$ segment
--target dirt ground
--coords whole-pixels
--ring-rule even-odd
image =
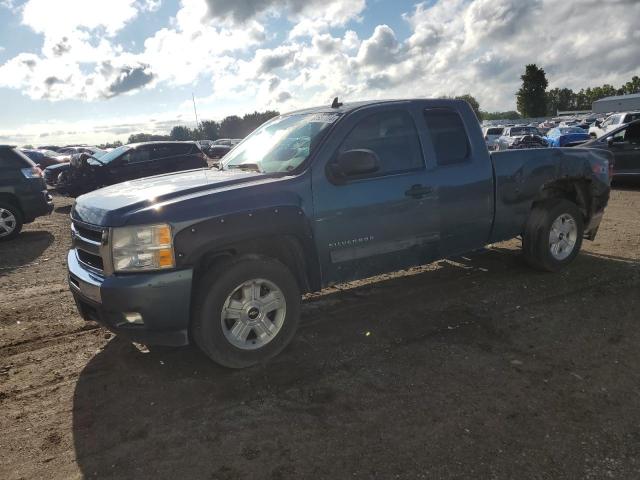
[[[534,273],[520,259],[519,240],[503,243],[476,254],[385,277],[331,289],[304,300],[302,325],[291,347],[269,364],[237,372],[215,366],[193,348],[153,351],[134,346],[79,318],[66,284],[65,258],[69,242],[69,199],[56,198],[56,212],[29,225],[18,239],[0,245],[0,479],[136,478],[279,479],[322,478],[627,479],[640,477],[640,186],[616,187],[596,242],[585,242],[584,251],[567,271],[559,274]]]

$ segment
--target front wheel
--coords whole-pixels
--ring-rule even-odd
[[[551,199],[536,205],[533,209],[527,223],[523,240],[523,250],[526,261],[533,267],[540,270],[555,272],[560,270],[572,262],[579,252],[582,244],[584,228],[582,215],[576,204],[566,199]]]
[[[11,203],[0,202],[0,241],[7,240],[14,238],[20,233],[23,224],[21,211]]]
[[[204,353],[217,363],[230,368],[243,368],[266,361],[281,352],[293,338],[299,321],[301,296],[297,281],[287,267],[277,260],[264,257],[241,257],[226,262],[206,274],[200,281],[194,312],[191,331],[194,341]]]

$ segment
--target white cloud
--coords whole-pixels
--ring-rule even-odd
[[[199,100],[212,112],[274,108],[286,110],[325,102],[338,95],[344,100],[416,96],[432,97],[470,93],[478,98],[484,110],[513,109],[524,65],[535,62],[546,70],[551,87],[583,88],[607,82],[618,86],[640,71],[640,30],[637,26],[640,4],[637,0],[582,0],[579,4],[549,0],[444,0],[420,3],[402,15],[411,33],[404,39],[381,18],[356,34],[352,28],[363,19],[368,20],[365,0],[181,0],[178,11],[165,27],[137,43],[143,47],[134,53],[126,50],[118,41],[120,31],[144,12],[158,9],[161,0],[67,0],[63,1],[28,0],[22,11],[22,22],[44,37],[40,53],[21,53],[0,65],[0,86],[16,89],[35,99],[79,99],[93,101],[155,87],[169,89],[205,81],[211,85],[211,94]],[[288,35],[273,31],[270,26],[287,22],[292,26]],[[187,108],[186,104],[175,108],[180,111]],[[275,38],[285,39],[274,45]]]

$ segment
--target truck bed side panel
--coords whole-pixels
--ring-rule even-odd
[[[603,160],[610,160],[609,152],[603,152],[593,149],[565,148],[545,149],[517,150],[493,153],[491,155],[495,173],[495,195],[496,199],[494,227],[490,241],[495,242],[509,239],[522,234],[534,200],[541,198],[541,191],[551,182],[560,179],[582,179],[590,182],[593,196],[608,194],[609,186],[607,171],[596,173],[593,169],[593,165],[603,164]]]

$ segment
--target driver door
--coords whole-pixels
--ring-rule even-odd
[[[430,183],[415,122],[415,113],[391,105],[364,110],[351,116],[341,128],[345,133],[327,146],[326,161],[317,163],[313,171],[314,234],[323,266],[323,284],[331,284],[353,280],[428,262],[436,256],[439,244],[438,225],[437,192]],[[379,169],[369,174],[348,176],[337,181],[334,172],[338,157],[346,151],[367,150],[374,152],[379,160]]]

